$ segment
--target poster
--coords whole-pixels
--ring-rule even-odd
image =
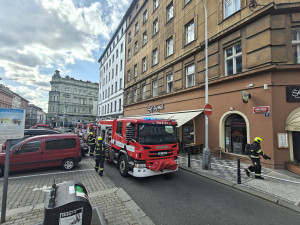
[[[82,225],[82,220],[83,208],[79,208],[68,212],[60,213],[59,221],[59,225]]]
[[[23,109],[12,109],[0,108],[0,139],[17,139],[22,138],[24,137],[25,117],[25,113]]]

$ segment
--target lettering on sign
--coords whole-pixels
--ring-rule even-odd
[[[269,113],[270,111],[270,106],[256,106],[258,107],[253,107],[253,113]]]
[[[164,108],[164,104],[162,103],[161,105],[157,105],[149,106],[148,105],[147,110],[150,114],[153,113],[159,113],[159,110],[163,110]]]
[[[289,102],[300,102],[300,86],[287,86],[286,89],[286,101]]]

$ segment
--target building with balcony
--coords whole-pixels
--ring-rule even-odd
[[[73,125],[77,122],[94,122],[96,119],[97,104],[97,100],[99,84],[88,81],[77,80],[68,76],[62,77],[60,75],[60,71],[56,70],[50,82],[51,86],[51,90],[49,93],[48,114],[48,118],[52,126],[57,127],[61,127],[64,125]]]
[[[263,161],[264,166],[275,168],[284,168],[284,164],[290,160],[300,162],[300,75],[300,2],[295,0],[286,1],[282,0],[224,0],[206,1],[208,30],[208,58],[205,58],[205,14],[203,2],[199,0],[133,0],[127,16],[125,77],[124,84],[124,116],[150,115],[177,119],[180,141],[185,143],[205,144],[205,117],[203,110],[205,103],[205,63],[208,59],[208,102],[213,108],[208,125],[208,145],[212,152],[223,154],[227,157],[247,160],[244,154],[245,144],[252,143],[254,138],[258,136],[263,139],[262,150],[273,158],[269,161]]]

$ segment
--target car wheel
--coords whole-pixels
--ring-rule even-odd
[[[4,168],[1,164],[0,167],[0,177],[4,176]]]
[[[119,160],[119,169],[121,176],[125,177],[128,176],[128,161],[126,156],[124,155],[122,155]]]
[[[65,159],[62,164],[63,169],[66,170],[71,170],[75,168],[75,161],[72,159]]]

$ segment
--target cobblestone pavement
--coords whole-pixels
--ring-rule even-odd
[[[237,184],[237,161],[224,159],[219,157],[211,156],[211,170],[206,170],[202,169],[202,161],[203,155],[201,154],[191,155],[190,162],[190,167],[188,167],[188,154],[183,154],[181,153],[179,157],[179,167],[190,171],[202,176],[212,179],[216,181],[258,196],[266,199],[275,203],[289,208],[296,211],[300,212],[300,176],[285,170],[277,170],[266,168],[262,168],[262,175],[266,180],[259,180],[254,178],[253,172],[250,177],[246,176],[244,169],[251,165],[244,163],[240,163],[241,173],[241,184]]]
[[[17,225],[26,224],[30,225],[42,222],[44,217],[44,203],[46,196],[49,192],[53,182],[54,177],[57,184],[72,180],[78,181],[84,185],[88,192],[90,202],[93,208],[97,208],[103,216],[104,223],[113,225],[130,224],[134,225],[141,224],[147,224],[152,225],[153,223],[147,216],[122,188],[115,187],[114,183],[105,175],[101,177],[93,170],[94,162],[93,158],[87,157],[82,160],[78,167],[72,171],[63,171],[59,168],[28,171],[11,174],[9,178],[6,218],[4,225],[12,224]],[[0,181],[0,192],[3,193],[3,177]],[[2,202],[2,193],[0,200]]]

